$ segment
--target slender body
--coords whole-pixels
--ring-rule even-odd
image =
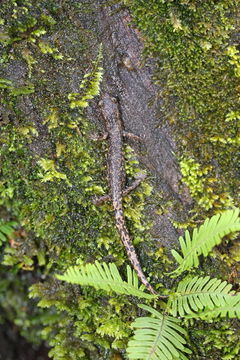
[[[125,221],[123,207],[123,192],[128,193],[128,190],[123,191],[123,180],[125,177],[123,153],[123,136],[128,134],[123,131],[119,109],[119,106],[116,99],[107,94],[105,94],[100,104],[101,106],[102,114],[105,120],[107,133],[105,137],[108,137],[110,144],[108,161],[109,179],[111,195],[110,194],[113,205],[116,224],[121,240],[126,249],[128,257],[139,278],[141,281],[151,293],[156,294],[155,290],[152,287],[147,280],[142,270],[136,253],[131,241],[130,236]],[[109,197],[105,196],[106,201]]]

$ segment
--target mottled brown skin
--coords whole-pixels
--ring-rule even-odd
[[[140,280],[152,294],[156,294],[155,290],[152,287],[147,280],[142,270],[136,253],[126,226],[123,208],[123,180],[125,176],[123,154],[123,138],[124,132],[122,126],[118,103],[116,99],[108,94],[105,94],[100,103],[102,114],[105,120],[108,137],[110,143],[108,163],[109,177],[110,188],[111,194],[110,194],[114,210],[116,225],[118,231],[122,242],[126,249],[128,257]],[[106,200],[109,198],[106,195]]]

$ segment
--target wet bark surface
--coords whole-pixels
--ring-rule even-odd
[[[157,200],[149,214],[154,223],[152,234],[153,237],[168,248],[174,246],[179,235],[170,222],[169,218],[180,220],[182,215],[171,209],[176,208],[187,209],[191,202],[188,192],[181,184],[181,191],[178,183],[181,177],[177,161],[174,155],[175,145],[169,126],[162,123],[161,106],[163,101],[159,96],[160,89],[153,84],[152,77],[155,68],[150,64],[143,64],[141,57],[143,46],[141,35],[132,24],[129,12],[118,5],[110,6],[104,2],[96,0],[90,4],[96,11],[87,15],[83,14],[79,19],[72,13],[68,13],[68,8],[64,1],[62,5],[62,11],[76,24],[94,32],[96,37],[90,40],[89,49],[89,57],[93,53],[93,49],[98,47],[99,43],[103,44],[104,74],[101,94],[107,92],[118,98],[125,130],[134,133],[142,138],[141,144],[130,140],[130,145],[135,149],[141,164],[148,170],[150,179],[156,193],[161,195],[165,202],[170,201],[175,204],[169,208],[166,215],[156,215],[155,208],[159,205]],[[42,125],[42,115],[28,97],[24,97],[19,108],[26,118],[33,119],[39,134],[38,138],[30,144],[31,151],[41,157],[46,153],[46,149],[51,148],[46,137],[46,125]],[[70,65],[64,70],[60,68],[59,73],[53,72],[46,88],[51,98],[51,88],[59,87],[58,92],[78,92],[79,80],[78,62],[83,59],[76,59],[75,65]],[[13,60],[5,71],[3,75],[21,85],[27,74],[26,62]],[[91,120],[98,125],[99,129],[103,130],[103,122],[101,118],[98,105],[96,101],[88,109],[88,114]],[[66,33],[57,34],[65,41],[75,43],[76,39],[75,34]],[[47,63],[44,67],[48,69],[52,65]]]
[[[140,143],[130,141],[131,146],[136,150],[140,161],[148,171],[156,193],[162,193],[165,201],[169,200],[175,202],[180,203],[183,208],[192,204],[186,189],[180,194],[179,182],[181,177],[179,168],[174,153],[176,146],[174,142],[170,127],[162,122],[161,107],[163,101],[159,96],[160,89],[153,84],[152,77],[154,70],[154,64],[143,64],[142,58],[143,44],[140,33],[133,26],[131,17],[128,11],[117,6],[105,7],[100,0],[98,5],[100,10],[97,10],[99,42],[103,43],[104,65],[104,82],[101,93],[107,92],[116,97],[120,104],[121,115],[125,130],[133,133],[143,138]],[[155,211],[157,201],[150,212],[154,223],[152,231],[152,236],[163,245],[169,248],[173,247],[179,235],[168,219],[172,216],[179,220],[179,215],[168,213],[167,216],[157,215]],[[93,110],[92,118],[97,113]]]

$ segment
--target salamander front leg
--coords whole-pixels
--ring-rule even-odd
[[[103,134],[99,136],[99,135],[94,134],[90,135],[90,139],[96,141],[102,141],[107,139],[109,135],[108,132],[104,132]]]
[[[130,192],[134,190],[137,186],[139,186],[142,181],[146,178],[146,174],[140,172],[137,176],[133,183],[128,187],[124,190],[123,191],[123,197],[127,196]],[[93,204],[98,206],[107,201],[110,201],[112,196],[107,194],[93,200]]]
[[[140,141],[144,140],[141,138],[141,137],[129,132],[125,131],[122,132],[122,133],[124,137],[128,137],[128,138]]]

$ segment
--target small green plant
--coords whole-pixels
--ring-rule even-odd
[[[102,80],[103,70],[101,63],[102,63],[102,44],[99,48],[98,54],[95,60],[92,64],[93,68],[91,71],[85,74],[83,79],[80,84],[79,89],[80,87],[80,93],[71,93],[67,96],[70,102],[70,109],[78,108],[80,110],[86,108],[89,104],[89,100],[93,99],[95,96],[99,95],[100,91],[100,85]]]
[[[182,182],[185,183],[188,187],[192,197],[202,209],[208,210],[212,208],[222,209],[223,207],[228,208],[233,206],[233,201],[229,193],[217,193],[215,189],[217,182],[217,177],[213,177],[213,166],[209,165],[203,167],[197,162],[192,158],[183,158],[180,162],[180,167],[182,175]],[[217,138],[212,138],[211,141],[220,140]]]
[[[11,221],[7,222],[3,220],[0,220],[0,246],[5,242],[12,237],[15,230],[14,227],[15,226],[17,225],[17,222]]]
[[[204,223],[198,229],[194,229],[192,239],[188,231],[185,232],[185,236],[179,238],[181,249],[183,256],[179,255],[175,250],[172,250],[172,254],[176,260],[179,264],[179,267],[174,271],[177,275],[182,273],[183,271],[188,270],[199,265],[199,256],[202,255],[206,257],[216,245],[220,244],[222,238],[229,233],[234,232],[239,230],[239,210],[227,210],[222,215],[218,214],[209,219],[210,218],[206,219]]]
[[[79,269],[75,266],[68,269],[64,276],[59,275],[58,278],[73,283],[84,285],[93,286],[97,289],[101,289],[109,292],[113,291],[119,294],[133,295],[142,298],[153,299],[155,295],[148,294],[143,292],[138,286],[138,279],[136,273],[127,265],[127,282],[123,281],[117,268],[115,264],[111,262],[108,266],[106,263],[100,264],[99,262],[95,262],[95,264],[86,264],[86,266]]]
[[[71,185],[68,180],[66,175],[56,170],[56,167],[54,161],[52,160],[41,158],[38,162],[40,167],[43,169],[44,173],[44,174],[40,172],[39,174],[39,178],[40,176],[42,182],[46,182],[56,180],[54,179],[59,179],[64,180],[70,185]]]
[[[143,292],[142,285],[138,288],[138,278],[134,271],[127,267],[127,281],[122,280],[116,264],[96,263],[78,267],[74,266],[70,268],[62,275],[57,275],[57,279],[84,286],[92,286],[99,290],[103,290],[110,294],[114,291],[118,294],[136,296],[154,302],[161,312],[150,306],[143,304],[138,305],[141,309],[151,313],[152,317],[138,317],[132,324],[134,331],[133,338],[128,342],[127,353],[129,359],[159,360],[187,359],[186,355],[191,354],[191,350],[186,346],[186,331],[181,325],[181,318],[191,318],[209,320],[219,317],[240,318],[240,294],[232,290],[232,285],[215,278],[188,275],[178,282],[176,289],[166,290],[164,295],[152,295]],[[235,208],[209,218],[197,229],[193,230],[192,238],[187,230],[184,237],[179,239],[182,252],[182,256],[172,249],[172,253],[179,265],[177,269],[169,275],[173,277],[180,276],[185,270],[191,270],[199,264],[199,255],[208,256],[215,245],[219,244],[224,236],[240,230],[239,209]],[[162,300],[167,297],[167,302]]]

